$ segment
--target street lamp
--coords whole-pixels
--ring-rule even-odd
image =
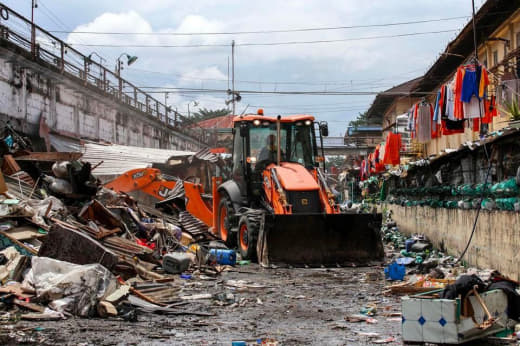
[[[122,53],[117,59],[116,64],[116,72],[117,76],[120,76],[121,69],[123,69],[122,64],[123,66],[123,62],[121,61],[121,57],[126,56],[127,60],[127,66],[129,66],[135,62],[138,58],[137,56],[133,56],[126,53]]]
[[[199,105],[199,103],[197,101],[193,100],[194,101],[190,101],[187,106],[188,110],[188,117],[190,117],[190,111],[189,107],[192,102],[193,102],[193,106],[195,107]]]
[[[102,69],[103,65],[103,61],[107,62],[106,61],[106,59],[105,59],[96,52],[91,52],[88,56],[87,58],[89,66],[92,61],[93,61],[92,58],[95,54],[100,60],[99,64],[100,68],[99,69],[100,79],[102,79],[103,74]]]
[[[106,59],[105,59],[96,52],[91,52],[88,56],[88,60],[91,61],[92,61],[92,58],[95,54],[95,56],[99,57],[100,60],[99,65],[103,65],[103,61],[107,62],[106,61]]]

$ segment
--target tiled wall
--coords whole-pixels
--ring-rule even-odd
[[[404,341],[419,342],[446,343],[457,343],[461,341],[494,333],[498,330],[503,329],[507,319],[506,311],[507,307],[507,297],[502,291],[496,290],[480,294],[493,317],[498,319],[497,324],[485,331],[478,329],[476,325],[471,318],[460,316],[457,300],[439,299],[423,299],[411,297],[404,297],[402,300],[402,336]],[[470,297],[471,305],[474,311],[474,318],[479,323],[483,322],[487,317],[483,309],[476,299],[476,297]]]

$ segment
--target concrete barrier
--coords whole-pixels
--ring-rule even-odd
[[[481,210],[474,235],[470,246],[464,258],[470,265],[482,268],[493,268],[516,280],[520,280],[520,213],[505,211],[491,211]],[[387,208],[393,211],[393,217],[402,232],[406,234],[421,233],[426,235],[436,247],[444,249],[450,255],[459,256],[465,248],[471,233],[477,212],[476,210],[468,210],[422,207],[403,207],[395,205],[387,205]]]

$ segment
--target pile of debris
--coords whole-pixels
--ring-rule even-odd
[[[382,228],[382,232],[389,264],[385,271],[386,279],[403,282],[387,286],[384,293],[405,295],[402,299],[402,332],[404,342],[460,343],[486,337],[488,341],[516,342],[516,331],[520,331],[520,300],[519,283],[504,276],[494,269],[480,270],[476,268],[468,268],[465,263],[434,248],[429,240],[421,234],[414,234],[408,237],[399,231],[398,225],[391,219],[391,211],[387,211]],[[444,333],[436,333],[439,323],[443,329]],[[428,303],[428,313],[422,307]],[[414,332],[420,326],[421,333]],[[435,323],[425,324],[434,319]],[[417,310],[422,312],[417,315]]]
[[[192,227],[194,220],[181,211],[176,215],[165,214],[155,208],[140,204],[131,196],[105,189],[91,173],[95,167],[79,160],[80,153],[29,153],[27,149],[13,146],[4,149],[0,181],[0,308],[4,319],[61,319],[70,316],[99,317],[118,316],[128,320],[136,320],[137,313],[141,311],[169,314],[189,314],[207,316],[212,312],[195,309],[177,308],[198,297],[182,295],[182,282],[194,277],[211,280],[235,263],[236,257],[234,250],[229,250],[207,231]]]
[[[450,280],[455,279],[457,275],[465,270],[462,262],[458,263],[455,258],[437,249],[434,249],[432,243],[423,234],[414,234],[408,237],[401,233],[396,223],[391,217],[391,211],[387,211],[382,227],[382,233],[388,261],[394,264],[393,269],[398,265],[402,275],[414,275],[418,282],[427,279],[441,280],[437,283],[442,283],[444,279]]]

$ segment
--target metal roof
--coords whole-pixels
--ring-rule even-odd
[[[410,94],[411,91],[422,81],[423,77],[420,77],[410,80],[393,87],[377,95],[367,112],[367,118],[378,118],[382,119],[386,111],[391,107],[395,100],[399,98]]]
[[[82,152],[81,160],[89,163],[93,166],[103,162],[93,171],[93,175],[104,176],[119,175],[131,169],[150,167],[154,163],[164,163],[173,156],[178,157],[188,157],[196,153],[193,152],[140,147],[119,145],[115,144],[101,144],[92,142],[78,141],[61,136],[51,135],[51,141],[52,145],[57,151],[76,152]]]
[[[430,92],[445,81],[450,75],[456,71],[457,67],[463,63],[465,59],[471,56],[474,52],[473,31],[472,21],[470,20],[455,39],[448,44],[444,51],[436,61],[425,74],[423,79],[414,88],[413,92]],[[486,42],[491,34],[496,30],[516,11],[520,8],[520,2],[511,0],[487,0],[481,7],[476,14],[477,45],[480,46]]]

